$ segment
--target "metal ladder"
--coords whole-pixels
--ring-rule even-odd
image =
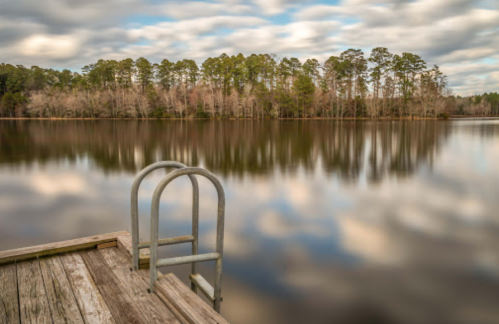
[[[224,230],[225,194],[219,180],[211,173],[205,169],[188,167],[181,163],[172,161],[165,161],[152,164],[145,168],[138,174],[133,183],[131,193],[132,244],[133,255],[132,262],[132,270],[138,270],[140,266],[139,261],[139,253],[140,249],[150,248],[150,293],[154,288],[154,284],[157,279],[157,267],[185,264],[192,264],[190,278],[192,290],[197,293],[198,288],[213,304],[213,308],[220,314],[222,269]],[[158,239],[159,207],[161,195],[168,184],[176,178],[186,174],[190,179],[193,189],[192,230],[192,235],[172,238]],[[218,198],[216,249],[215,253],[198,254],[199,201],[199,187],[195,175],[202,176],[210,180],[217,190]],[[151,241],[139,242],[138,201],[138,193],[141,182],[150,172],[162,168],[175,168],[179,169],[167,174],[157,186],[153,194],[151,210],[151,232],[150,237]],[[176,257],[164,259],[158,259],[157,252],[159,246],[192,242],[192,254],[188,256]],[[198,273],[197,262],[216,261],[216,268],[214,288]]]

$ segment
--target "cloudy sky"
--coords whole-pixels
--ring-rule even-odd
[[[349,48],[361,48],[368,56],[372,48],[382,46],[394,53],[410,52],[418,54],[431,64],[438,64],[447,75],[454,93],[463,95],[499,90],[499,0],[332,0],[328,1],[266,0],[163,1],[159,0],[16,0],[0,0],[0,62],[56,68],[69,68],[78,72],[82,66],[100,59],[116,59],[145,57],[156,63],[165,57],[171,60],[189,58],[201,63],[206,57],[226,54],[276,53],[278,57],[293,56],[302,59],[314,57],[322,61]]]

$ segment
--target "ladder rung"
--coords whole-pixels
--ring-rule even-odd
[[[157,267],[177,265],[184,264],[199,262],[209,261],[216,260],[220,258],[220,254],[218,253],[208,253],[206,254],[194,255],[188,256],[168,258],[166,259],[161,259],[157,260],[156,265]]]
[[[176,244],[183,243],[192,242],[195,240],[194,236],[190,235],[185,236],[171,238],[161,239],[158,240],[158,244],[159,246]],[[138,244],[139,249],[149,248],[150,246],[150,241],[147,241],[143,242],[139,242],[139,246]]]
[[[190,277],[191,282],[193,282],[209,300],[213,301],[215,300],[214,295],[214,288],[200,275],[202,274],[191,274]]]

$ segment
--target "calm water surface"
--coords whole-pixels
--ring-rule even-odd
[[[266,122],[206,121],[0,121],[0,250],[45,243],[121,230],[130,230],[129,194],[134,175],[148,164],[162,160],[176,160],[191,166],[205,167],[220,177],[226,191],[226,230],[222,314],[234,324],[289,323],[499,323],[499,119],[476,120],[396,122],[312,121]],[[160,218],[160,237],[190,234],[191,187],[188,179],[176,179],[163,195]],[[216,192],[207,181],[201,179],[201,251],[215,248]],[[159,169],[145,180],[139,195],[142,239],[148,239],[150,202],[155,186],[166,172]],[[163,255],[181,255],[190,252],[187,247],[163,247]],[[186,282],[189,265],[169,268]],[[200,271],[210,278],[213,274],[211,264],[204,264]]]

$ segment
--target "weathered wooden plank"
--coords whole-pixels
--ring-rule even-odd
[[[23,262],[17,264],[17,272],[19,295],[20,313],[21,323],[52,323],[51,315],[42,277],[39,261],[37,259]]]
[[[100,249],[112,247],[116,247],[117,245],[117,241],[112,241],[110,242],[99,244],[95,247],[98,249]]]
[[[80,253],[96,285],[103,297],[116,322],[119,323],[126,323],[139,324],[146,323],[140,312],[128,294],[122,290],[120,286],[121,284],[98,250],[88,250]]]
[[[130,234],[126,233],[128,234],[118,236],[117,240],[117,244],[120,249],[127,254],[131,258],[133,253],[132,246],[132,242]],[[150,250],[146,248],[147,249],[140,249],[139,261],[139,265],[140,269],[148,269],[149,267],[150,257]]]
[[[130,264],[131,260],[121,249],[114,248],[99,250],[104,259],[121,283],[121,287],[126,291],[140,310],[147,323],[173,323],[171,324],[187,323],[176,310],[165,305],[159,297],[155,294],[148,293],[148,288],[149,272],[145,270],[134,271],[130,271]]]
[[[160,298],[169,300],[174,307],[192,324],[229,324],[226,320],[211,307],[203,301],[200,297],[195,294],[173,274],[168,274],[160,277],[155,284],[155,291],[160,297]]]
[[[20,323],[19,309],[18,298],[17,281],[16,264],[11,264],[0,267],[0,324],[16,324]]]
[[[131,236],[130,234],[127,234],[123,235],[119,235],[121,236],[117,237],[117,241],[118,247],[124,251],[130,257],[132,257],[133,252],[132,247],[132,243]]]
[[[116,323],[113,318],[103,298],[92,279],[91,275],[87,269],[85,264],[79,253],[70,253],[61,256],[61,260],[73,292],[79,307],[82,316],[86,324],[101,323]]]
[[[54,324],[55,323],[70,323],[83,324],[84,322],[79,309],[60,259],[60,256],[51,256],[51,257],[40,258],[40,266],[46,292]]]
[[[130,234],[126,234],[118,237],[117,242],[118,248],[129,258],[129,262],[131,263],[133,250],[132,249],[132,242]],[[140,264],[139,262],[140,269],[149,269],[149,261],[150,249],[141,249],[140,252]],[[182,316],[170,302],[163,299],[162,300],[175,314],[178,319],[185,322],[182,318]],[[149,283],[149,272],[145,270],[140,270],[142,271],[138,271],[146,282]],[[158,270],[158,276],[161,275]]]
[[[23,248],[5,251],[0,251],[0,264],[10,263],[17,261],[25,260],[37,257],[67,252],[76,251],[95,247],[96,245],[112,241],[116,241],[118,236],[129,234],[125,231],[120,232],[117,232],[105,234],[71,240],[47,244]]]

